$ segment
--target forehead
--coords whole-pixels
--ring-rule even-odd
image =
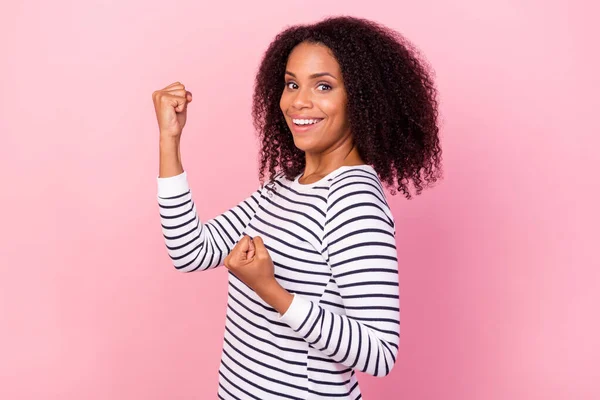
[[[309,74],[317,72],[322,72],[339,73],[339,64],[329,49],[325,45],[310,43],[301,43],[295,47],[290,54],[287,61],[287,70],[288,70],[296,74]]]

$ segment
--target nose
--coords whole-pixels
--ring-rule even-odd
[[[312,104],[310,89],[307,85],[305,88],[301,88],[297,90],[294,98],[292,104],[294,107],[299,109],[305,107],[310,107]]]

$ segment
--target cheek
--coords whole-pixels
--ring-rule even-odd
[[[279,104],[281,110],[284,111],[285,111],[284,101],[284,97],[282,96],[281,96]]]
[[[279,103],[280,107],[282,111],[286,111],[289,107],[289,97],[285,92],[282,92]]]
[[[343,119],[344,115],[344,107],[340,102],[335,99],[328,99],[320,102],[319,107],[329,118],[337,124],[339,119]]]

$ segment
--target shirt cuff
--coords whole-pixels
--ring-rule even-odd
[[[312,308],[313,307],[312,302],[294,293],[292,302],[286,311],[283,315],[279,317],[279,321],[286,324],[296,331],[300,331],[299,330],[308,318]]]
[[[187,180],[187,175],[186,170],[180,174],[170,177],[160,178],[162,177],[157,176],[157,193],[158,197],[164,198],[179,195],[185,193],[189,190],[189,184]]]

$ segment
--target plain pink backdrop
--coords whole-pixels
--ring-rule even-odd
[[[412,201],[387,194],[398,225],[402,333],[398,361],[390,376],[381,379],[358,374],[365,399],[600,399],[598,207],[598,73],[600,69],[596,2],[512,0],[403,1],[264,1],[260,2],[136,1],[34,1],[3,3],[0,15],[0,156],[2,225],[0,235],[0,399],[214,399],[225,316],[226,268],[187,275],[173,270],[162,241],[156,197],[158,135],[151,93],[179,79],[194,94],[181,152],[203,221],[228,209],[257,187],[257,145],[250,117],[253,79],[262,54],[276,34],[289,25],[344,14],[374,19],[401,32],[420,48],[435,69],[440,96],[445,179]]]

